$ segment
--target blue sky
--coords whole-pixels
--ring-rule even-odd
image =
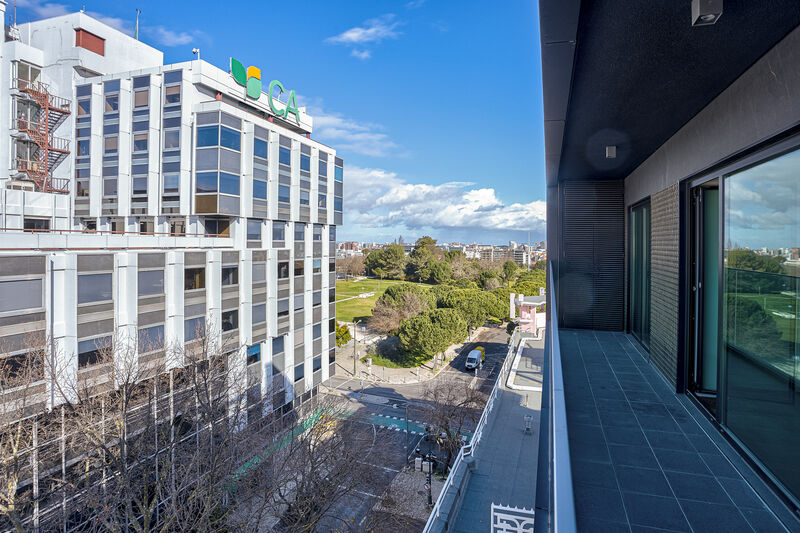
[[[297,90],[299,106],[306,106],[315,120],[314,138],[335,148],[345,160],[345,222],[338,235],[341,240],[392,240],[401,235],[407,240],[426,234],[443,241],[486,242],[527,241],[544,240],[544,161],[537,3],[521,0],[494,3],[434,0],[318,2],[271,2],[243,0],[224,2],[138,0],[128,2],[18,0],[18,22],[76,11],[85,5],[87,12],[131,34],[137,5],[140,9],[140,38],[165,52],[165,63],[192,59],[191,48],[200,47],[202,58],[226,70],[230,56],[261,68],[264,80],[279,79],[286,88]]]

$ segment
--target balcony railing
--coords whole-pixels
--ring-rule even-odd
[[[547,332],[545,338],[545,373],[539,441],[539,467],[537,472],[536,519],[535,532],[571,532],[577,530],[570,458],[563,376],[561,361],[557,307],[556,300],[555,279],[550,265],[548,273],[549,280],[548,299],[549,314]]]

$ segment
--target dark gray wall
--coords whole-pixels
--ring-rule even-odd
[[[651,323],[650,334],[650,360],[671,383],[677,384],[679,340],[678,332],[679,318],[679,274],[680,270],[679,251],[679,186],[675,184],[651,197],[651,245],[650,310]]]
[[[626,205],[631,205],[682,180],[703,170],[800,123],[800,27],[792,32],[762,57],[740,77],[666,142],[625,179]]]

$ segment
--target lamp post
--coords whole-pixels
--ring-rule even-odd
[[[354,346],[353,355],[354,359],[353,372],[353,376],[356,377],[356,372],[357,372],[356,368],[357,354],[357,323],[354,319],[354,331],[353,340]]]

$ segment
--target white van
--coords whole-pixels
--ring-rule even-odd
[[[474,369],[478,367],[481,361],[482,356],[482,352],[477,349],[470,351],[467,357],[465,365],[466,369]]]

